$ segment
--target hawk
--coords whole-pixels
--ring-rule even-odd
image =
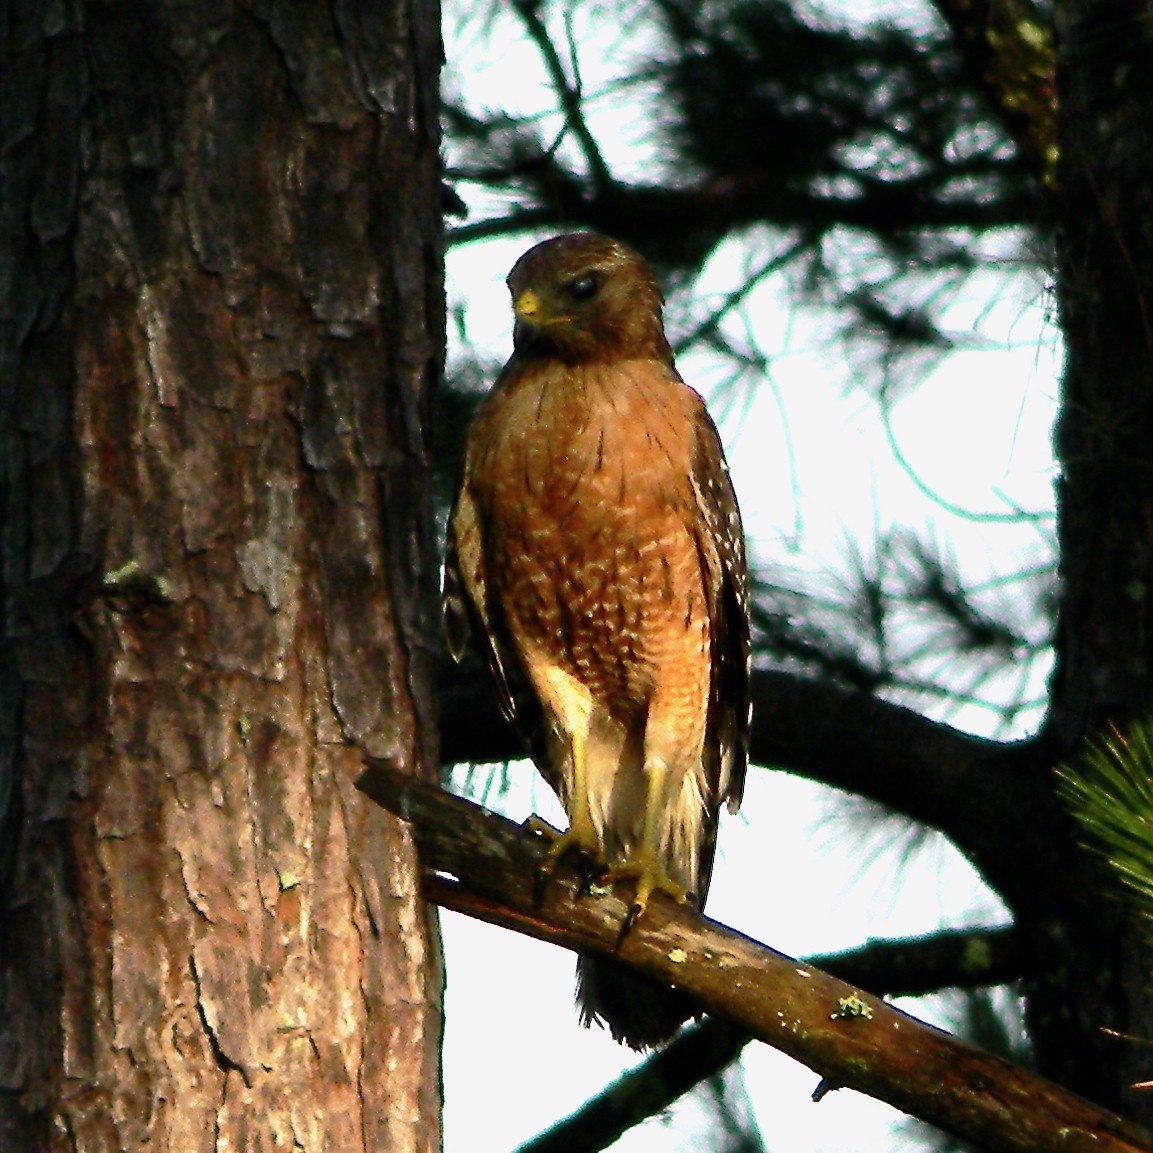
[[[468,435],[463,476],[449,525],[444,598],[449,645],[458,660],[470,630],[484,650],[504,712],[525,736],[536,764],[567,810],[570,828],[552,846],[543,871],[574,851],[609,882],[632,882],[630,925],[655,891],[702,905],[709,886],[720,802],[739,806],[748,756],[750,649],[745,548],[740,514],[717,432],[701,398],[679,377],[663,327],[661,289],[649,266],[626,246],[599,235],[580,233],[555,237],[527,251],[507,277],[515,313],[514,352],[481,406]],[[617,1040],[642,1049],[665,1042],[694,1010],[683,996],[603,958],[580,957],[578,999],[583,1024],[601,1020]]]

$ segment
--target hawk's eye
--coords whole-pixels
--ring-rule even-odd
[[[593,274],[589,273],[581,276],[567,283],[565,287],[566,292],[572,299],[582,302],[592,299],[597,293],[599,286],[599,279]]]

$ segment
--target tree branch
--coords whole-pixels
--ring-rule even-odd
[[[728,176],[685,187],[613,183],[595,190],[543,148],[534,160],[519,154],[504,179],[491,181],[494,186],[515,180],[528,207],[503,216],[462,224],[450,230],[447,241],[453,245],[524,231],[526,224],[539,228],[541,217],[558,225],[590,227],[630,242],[651,257],[679,267],[696,267],[726,233],[745,224],[768,223],[783,229],[798,229],[811,238],[841,225],[877,233],[956,228],[981,230],[1030,223],[1037,218],[1041,198],[1028,189],[1008,189],[994,198],[949,201],[926,196],[917,188],[870,186],[868,196],[853,198],[797,194],[781,186],[778,174],[770,172]]]
[[[1042,1079],[963,1044],[835,978],[789,958],[659,897],[623,940],[618,940],[627,905],[614,895],[581,897],[572,870],[560,869],[547,886],[540,903],[533,896],[545,845],[543,839],[475,806],[374,763],[357,784],[371,798],[411,823],[421,860],[423,893],[432,901],[579,951],[611,955],[648,977],[676,985],[710,1011],[815,1069],[829,1085],[855,1088],[996,1153],[1032,1153],[1037,1149],[1093,1150],[1097,1153],[1132,1153],[1152,1147],[1153,1135]]]
[[[861,795],[944,833],[970,858],[1013,910],[1026,906],[1033,875],[1026,862],[1043,859],[1041,837],[1048,830],[1034,802],[1038,768],[1045,763],[1038,742],[1001,743],[972,736],[867,693],[777,672],[764,671],[754,674],[752,756],[757,763],[781,767],[804,777]]]
[[[1032,742],[1005,744],[973,737],[866,693],[779,672],[759,670],[753,673],[753,722],[750,753],[753,763],[785,769],[813,780],[859,794],[942,832],[970,857],[991,885],[1016,909],[1021,887],[1031,885],[1033,873],[1022,866],[1039,849],[1035,841],[1045,830],[1031,799],[1041,750]],[[483,673],[445,665],[441,682],[441,752],[444,763],[502,761],[525,756],[524,745],[500,714]]]
[[[717,1018],[708,1018],[689,1028],[567,1116],[521,1146],[516,1153],[588,1153],[607,1148],[625,1132],[672,1105],[682,1095],[731,1064],[753,1037],[745,1031]],[[912,995],[947,987],[977,987],[1004,983],[1026,975],[1027,960],[1018,932],[1011,927],[961,932],[943,932],[926,938],[872,942],[860,949],[805,960],[810,965],[877,994]]]
[[[570,83],[564,67],[539,11],[541,0],[513,0],[512,6],[524,24],[529,37],[541,56],[564,115],[568,128],[574,135],[585,158],[594,187],[604,188],[614,184],[613,179],[596,140],[588,126],[583,114],[583,98],[578,77],[575,84]],[[577,65],[574,51],[572,63],[575,73]]]
[[[746,1031],[713,1017],[682,1031],[673,1041],[650,1056],[644,1063],[627,1072],[579,1108],[518,1148],[516,1153],[592,1153],[607,1148],[630,1129],[662,1111],[701,1082],[729,1066],[753,1038]]]

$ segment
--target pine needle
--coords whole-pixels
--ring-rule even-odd
[[[1088,836],[1088,847],[1099,855],[1153,935],[1153,719],[1135,723],[1125,734],[1114,728],[1108,735],[1089,739],[1076,764],[1057,766],[1059,792],[1068,809]]]

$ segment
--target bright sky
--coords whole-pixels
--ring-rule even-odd
[[[732,323],[751,325],[773,368],[741,404],[717,389],[724,368],[696,353],[681,360],[682,372],[712,403],[726,446],[753,553],[764,564],[809,578],[845,567],[846,542],[857,541],[867,556],[871,541],[900,525],[922,530],[957,560],[967,580],[997,589],[1001,577],[1052,561],[1052,520],[1007,524],[947,514],[941,501],[976,514],[1052,511],[1054,469],[1050,441],[1060,357],[1039,272],[974,277],[945,320],[964,345],[893,406],[888,435],[875,401],[856,389],[838,348],[824,339],[821,318],[794,314],[779,283],[766,284]],[[887,828],[867,844],[833,793],[780,773],[753,769],[741,815],[723,821],[708,913],[788,954],[803,955],[853,947],[873,939],[1005,920],[1001,905],[943,839],[935,836],[901,869],[899,840]],[[445,1146],[447,1153],[506,1152],[582,1104],[636,1060],[600,1032],[579,1029],[573,1008],[573,958],[561,950],[451,914],[442,915],[446,951]],[[889,1128],[903,1119],[885,1106],[844,1090],[812,1104],[816,1075],[763,1046],[753,1046],[742,1059],[745,1079],[766,1146],[775,1153],[845,1153],[903,1145]],[[511,348],[511,318],[503,277],[530,241],[521,238],[474,245],[449,253],[449,300],[467,301],[465,339],[501,360]],[[699,1149],[712,1120],[691,1103],[632,1132],[614,1147],[620,1153],[663,1153]],[[508,81],[492,74],[466,21],[453,24],[449,10],[448,59],[469,48],[468,92],[478,105],[508,103]],[[530,765],[512,768],[517,785],[504,811],[518,819],[533,811],[562,824],[556,802]],[[512,48],[498,29],[503,76],[519,75],[514,98],[527,107],[537,98],[532,53]],[[745,254],[725,245],[697,287],[700,302],[732,285]],[[1039,664],[984,691],[1041,698],[1048,669]],[[603,109],[602,131],[635,145],[644,132],[634,109]],[[949,715],[951,723],[990,733],[996,717],[976,705]],[[1021,735],[1041,719],[1036,707],[1000,736]],[[616,51],[619,65],[635,47],[624,34]],[[917,1016],[932,1016],[933,1006],[905,1006]]]

